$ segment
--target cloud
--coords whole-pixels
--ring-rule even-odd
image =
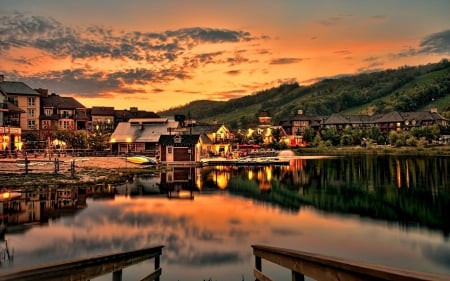
[[[334,26],[341,22],[343,18],[340,16],[336,16],[334,17],[330,17],[326,19],[319,21],[320,24],[324,26]]]
[[[179,80],[190,79],[189,69],[175,67],[154,71],[143,68],[131,68],[119,71],[110,72],[96,71],[80,68],[71,70],[53,71],[28,76],[24,78],[19,77],[17,73],[7,72],[4,75],[11,80],[19,80],[30,85],[35,85],[34,87],[48,88],[55,92],[75,93],[79,96],[92,97],[94,92],[96,96],[107,96],[112,92],[119,92],[124,94],[145,93],[145,91],[135,87],[131,88],[130,85],[149,85],[157,83],[162,83],[177,79]]]
[[[225,73],[232,76],[234,76],[238,75],[242,72],[239,70],[230,70],[226,72]]]
[[[439,54],[446,55],[450,54],[450,29],[431,34],[422,39],[418,47],[413,47],[409,46],[394,56],[406,57],[418,55],[423,54]]]
[[[274,65],[275,64],[292,64],[300,62],[304,60],[305,59],[299,58],[277,58],[270,61],[270,64]]]
[[[16,13],[11,16],[0,17],[0,51],[5,51],[14,48],[31,47],[46,52],[55,57],[90,58],[109,58],[113,59],[126,58],[135,61],[173,61],[182,53],[200,44],[205,44],[246,42],[256,39],[248,32],[236,30],[197,27],[166,31],[160,33],[148,32],[120,32],[100,26],[90,26],[86,28],[75,28],[64,26],[56,20],[42,17],[30,16],[20,13]]]
[[[420,46],[419,52],[422,53],[448,54],[450,54],[450,29],[444,31],[432,34],[426,37],[421,41]]]

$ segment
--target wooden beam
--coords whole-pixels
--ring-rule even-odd
[[[270,247],[261,245],[252,245],[253,251],[255,256],[272,262],[293,271],[295,273],[301,274],[319,280],[346,280],[350,281],[355,280],[376,280],[421,281],[436,281],[440,280],[445,281],[450,281],[450,275],[444,275],[410,270],[349,260],[341,258],[327,256],[311,253],[281,248]]]
[[[87,280],[110,273],[115,272],[127,267],[141,262],[150,259],[158,257],[157,263],[159,264],[159,257],[162,253],[162,246],[155,247],[107,255],[102,255],[90,258],[82,259],[78,259],[70,261],[43,266],[39,266],[16,270],[2,275],[0,275],[0,280],[5,281],[13,280],[32,281],[45,280],[49,281],[58,280]]]

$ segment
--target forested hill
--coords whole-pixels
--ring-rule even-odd
[[[243,97],[222,102],[201,100],[192,102],[187,105],[157,113],[162,116],[172,116],[176,114],[183,114],[195,120],[209,122],[215,120],[235,128],[255,124],[259,111],[268,111],[274,124],[295,114],[301,108],[306,115],[327,115],[340,112],[346,114],[369,114],[393,111],[410,111],[427,110],[432,107],[437,107],[439,112],[445,116],[450,117],[450,63],[446,58],[438,63],[416,66],[408,66],[376,72],[361,74],[334,79],[326,79],[312,85],[304,86],[296,84],[286,84]]]

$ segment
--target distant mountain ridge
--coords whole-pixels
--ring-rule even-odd
[[[440,62],[417,66],[407,66],[370,73],[366,73],[333,79],[326,79],[311,85],[303,86],[296,83],[282,85],[246,96],[226,101],[212,101],[202,100],[194,101],[186,105],[159,112],[160,116],[172,116],[180,113],[200,122],[209,122],[216,121],[237,128],[256,124],[259,111],[268,111],[272,119],[272,124],[276,124],[280,121],[296,114],[298,110],[302,110],[306,115],[328,115],[333,113],[352,114],[368,114],[383,113],[391,111],[412,111],[425,110],[435,106],[445,116],[450,113],[450,62],[443,58]]]

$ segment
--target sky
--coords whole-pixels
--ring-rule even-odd
[[[0,7],[0,72],[7,81],[20,81],[35,89],[42,88],[62,96],[74,97],[85,106],[112,106],[116,109],[127,109],[133,107],[156,112],[184,105],[197,100],[210,100],[223,101],[249,95],[287,83],[309,85],[322,79],[438,62],[450,56],[450,0],[248,0],[242,1],[184,0],[2,0]]]

